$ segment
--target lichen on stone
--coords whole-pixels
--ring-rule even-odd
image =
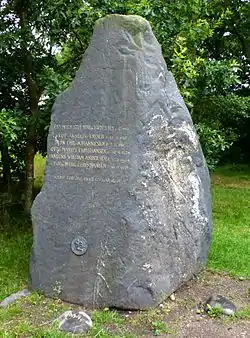
[[[142,34],[147,28],[150,29],[148,22],[143,18],[141,16],[133,15],[126,15],[112,14],[100,19],[96,22],[96,27],[103,25],[103,27],[106,23],[110,25],[110,24],[121,28],[128,32],[131,36],[132,37],[134,46],[139,49],[142,49],[142,45],[141,42],[142,38]]]
[[[121,27],[122,28],[128,31],[131,35],[135,36],[139,33],[144,32],[148,26],[149,26],[147,21],[143,18],[141,16],[135,15],[126,15],[112,14],[100,19],[96,22],[97,26],[106,22],[108,22]]]

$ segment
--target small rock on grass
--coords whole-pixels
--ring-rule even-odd
[[[30,293],[31,292],[27,289],[25,289],[16,293],[14,293],[7,297],[0,303],[0,307],[7,307],[8,305],[21,298],[21,297],[25,297],[29,295]]]
[[[87,333],[92,326],[92,321],[90,317],[84,312],[74,312],[70,310],[65,312],[58,318],[59,324],[59,330],[72,333]]]
[[[209,311],[209,306],[212,308],[217,308],[221,309],[224,314],[227,315],[233,315],[236,311],[236,307],[231,301],[220,295],[213,295],[209,297],[210,298],[206,301],[204,310],[207,312]]]

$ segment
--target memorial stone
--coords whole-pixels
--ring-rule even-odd
[[[138,16],[110,15],[96,22],[92,39],[75,78],[69,88],[56,99],[53,109],[48,139],[48,154],[43,188],[33,203],[32,215],[34,238],[30,265],[31,285],[51,297],[58,297],[65,301],[95,308],[104,307],[114,307],[126,309],[147,309],[155,306],[171,294],[184,282],[192,277],[206,262],[211,236],[211,211],[209,174],[190,115],[178,90],[173,76],[168,70],[162,55],[160,46],[146,20]]]

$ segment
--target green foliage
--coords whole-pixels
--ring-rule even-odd
[[[212,95],[203,97],[195,107],[193,111],[193,118],[197,125],[197,129],[205,156],[210,167],[214,168],[225,155],[224,154],[229,154],[236,148],[238,160],[245,148],[247,152],[246,145],[249,141],[250,113],[250,97],[242,97],[232,93],[225,95]],[[240,146],[241,151],[237,150],[236,145]]]
[[[0,113],[0,129],[2,140],[8,145],[12,142],[17,140],[18,139],[18,135],[22,130],[25,123],[22,114],[19,110],[7,110],[3,108]]]
[[[207,305],[208,309],[207,313],[209,317],[214,318],[219,318],[223,315],[223,311],[222,308],[218,307],[211,307],[208,303]]]
[[[20,1],[11,0],[1,2],[0,15],[0,27],[1,31],[0,42],[0,72],[1,76],[0,91],[0,110],[8,111],[8,115],[1,113],[0,124],[4,134],[4,140],[8,142],[7,148],[9,156],[3,157],[6,171],[9,166],[7,162],[10,155],[12,161],[10,174],[13,179],[18,177],[25,181],[25,177],[32,177],[32,173],[26,175],[24,163],[32,161],[34,152],[40,150],[44,155],[46,151],[46,139],[51,111],[51,107],[56,95],[65,87],[65,82],[68,83],[69,73],[65,69],[61,72],[56,56],[57,50],[64,44],[74,42],[74,45],[80,45],[82,50],[86,47],[79,38],[75,28],[80,27],[78,11],[81,7],[82,1],[75,1],[68,3],[64,1]],[[20,132],[15,133],[14,126],[19,127],[21,122]],[[17,111],[19,115],[17,122],[16,118]],[[29,152],[25,151],[29,144]],[[29,165],[26,170],[33,168]],[[31,179],[28,184],[33,184]],[[25,197],[30,198],[30,194]]]
[[[21,177],[24,167],[25,140],[26,136],[26,127],[27,117],[23,115],[21,111],[17,109],[8,110],[3,108],[0,113],[0,142],[8,149],[10,158],[9,161],[10,168],[12,175],[12,180],[17,179]],[[3,169],[3,164],[1,160],[1,154],[0,157],[0,177]]]
[[[199,105],[195,109],[193,113],[194,118],[199,122],[204,121],[218,128],[231,128],[231,132],[237,133],[250,118],[250,97],[243,97],[233,93],[230,93],[226,95],[214,95],[206,96],[200,100]]]
[[[176,79],[179,83],[182,95],[185,101],[189,108],[193,108],[193,103],[197,95],[198,89],[196,87],[196,83],[199,77],[199,70],[205,62],[203,58],[195,56],[190,57],[188,50],[186,38],[182,37],[177,37],[175,44],[174,52],[174,56],[172,69]]]
[[[206,161],[209,168],[211,170],[215,168],[219,162],[222,156],[222,153],[231,146],[231,143],[227,141],[224,135],[223,136],[223,131],[216,129],[214,129],[207,124],[203,123],[198,123],[197,125],[196,123],[196,128]]]
[[[216,95],[226,93],[233,86],[239,83],[239,74],[240,66],[238,62],[234,60],[208,60],[201,54],[201,56],[197,55],[190,55],[187,43],[187,39],[184,37],[178,37],[175,43],[173,64],[172,69],[177,80],[180,86],[181,92],[186,102],[190,109],[199,107],[200,100],[202,97],[216,93]]]
[[[241,68],[239,62],[233,59],[223,60],[204,60],[203,68],[200,71],[200,76],[198,80],[197,84],[199,88],[199,98],[202,95],[210,95],[216,93],[216,95],[225,94],[230,91],[231,88],[241,82],[240,81],[239,76]]]
[[[173,331],[169,329],[165,322],[161,321],[156,321],[152,323],[153,329],[153,334],[156,336],[164,334],[173,334]]]
[[[37,137],[36,150],[45,157],[47,150],[47,139],[50,122],[51,111],[54,102],[58,94],[59,94],[67,88],[69,84],[72,79],[70,75],[66,73],[58,73],[55,69],[45,65],[39,76],[39,80],[44,89],[41,97],[39,103],[40,111],[40,115],[36,125],[37,127]]]
[[[248,320],[250,320],[250,307],[248,307],[241,309],[242,310],[236,312],[234,316],[239,319]]]

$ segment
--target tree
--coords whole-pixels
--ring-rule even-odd
[[[56,3],[51,1],[17,0],[10,0],[9,2],[1,1],[0,21],[1,32],[0,59],[1,67],[0,72],[4,81],[1,82],[0,87],[1,97],[0,104],[2,125],[2,132],[6,133],[6,129],[10,121],[5,121],[3,111],[12,111],[14,116],[15,109],[22,113],[25,122],[24,129],[26,130],[25,137],[25,172],[26,177],[24,210],[29,213],[32,202],[33,195],[34,163],[34,158],[37,147],[38,133],[40,125],[43,121],[43,109],[41,109],[39,104],[44,100],[43,95],[46,85],[44,79],[50,68],[56,67],[57,63],[55,55],[55,47],[58,47],[67,41],[73,36],[76,41],[79,37],[74,33],[73,24],[71,20],[74,15],[74,10],[79,8],[80,1],[73,1],[68,4],[68,10],[69,16],[65,16],[65,12],[61,20],[57,21],[56,10],[62,14],[66,6],[66,2],[57,1]],[[2,144],[2,155],[4,152],[6,156],[2,156],[4,177],[10,172],[9,165],[8,145],[5,136],[4,147]],[[59,85],[58,92],[61,89]]]
[[[141,15],[149,20],[157,38],[162,45],[163,53],[169,68],[174,74],[180,89],[196,123],[201,123],[201,117],[207,116],[205,120],[206,128],[198,126],[198,130],[201,134],[201,139],[206,139],[202,133],[209,131],[211,137],[216,134],[222,137],[228,137],[220,134],[220,129],[214,129],[219,117],[199,108],[204,106],[203,102],[210,102],[219,94],[219,98],[229,105],[224,108],[230,113],[229,106],[231,101],[223,98],[233,92],[239,95],[246,95],[249,82],[249,1],[237,0],[189,0],[133,0],[91,0],[87,2],[80,0],[2,0],[0,10],[0,72],[2,80],[0,84],[0,128],[3,136],[0,143],[3,178],[7,186],[14,174],[22,178],[23,164],[25,162],[25,211],[29,211],[32,202],[33,170],[34,155],[38,150],[46,155],[46,137],[49,123],[51,107],[56,95],[66,87],[78,67],[91,35],[95,21],[99,18],[112,13]],[[226,145],[231,144],[230,139],[225,139]],[[15,135],[13,138],[5,135]],[[17,133],[16,127],[21,128]],[[224,150],[220,147],[220,153]]]

